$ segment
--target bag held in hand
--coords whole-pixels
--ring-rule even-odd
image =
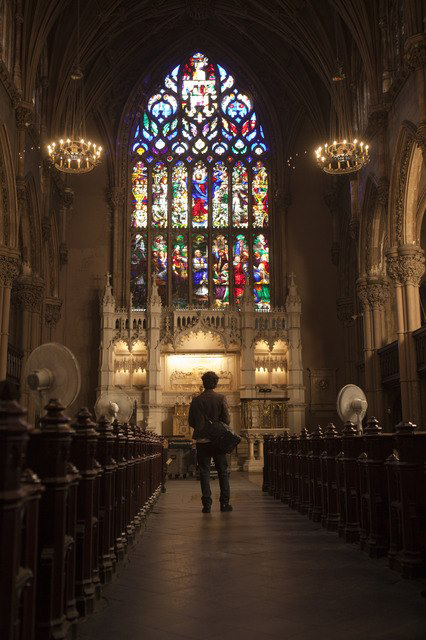
[[[214,447],[223,453],[231,453],[234,449],[241,441],[241,437],[233,432],[228,425],[223,422],[218,420],[214,422],[205,416],[206,421],[205,430],[207,436]]]

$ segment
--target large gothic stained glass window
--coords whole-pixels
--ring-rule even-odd
[[[156,281],[163,304],[174,308],[197,307],[227,308],[231,303],[238,307],[249,281],[257,310],[268,310],[270,306],[270,257],[268,193],[269,189],[268,150],[251,98],[239,89],[233,77],[221,66],[199,52],[193,54],[184,64],[176,66],[166,77],[163,84],[147,102],[133,135],[131,150],[131,287],[134,308],[145,308],[153,276]]]

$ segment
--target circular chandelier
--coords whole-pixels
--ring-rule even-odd
[[[346,140],[338,141],[318,147],[315,152],[318,166],[325,172],[334,175],[347,174],[359,171],[364,166],[370,161],[369,150],[369,145],[354,138],[353,143]]]
[[[65,173],[80,174],[90,172],[101,160],[102,147],[87,139],[85,117],[86,111],[85,104],[83,74],[80,65],[80,0],[77,1],[77,41],[76,64],[70,78],[69,90],[65,107],[64,126],[65,134],[59,139],[50,143],[47,148],[50,159],[58,170]]]
[[[51,160],[55,167],[59,170],[66,173],[86,173],[91,171],[101,159],[102,147],[83,139],[77,139],[73,136],[72,138],[61,139],[57,142],[52,142],[48,147],[48,153]]]

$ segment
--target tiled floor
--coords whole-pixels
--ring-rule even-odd
[[[146,529],[113,584],[107,589],[96,613],[80,625],[80,637],[84,640],[273,640],[426,640],[426,599],[419,594],[424,584],[402,580],[398,574],[389,570],[385,561],[371,560],[354,546],[343,543],[338,538],[261,492],[258,478],[249,478],[240,472],[231,475],[232,500],[235,510],[231,513],[220,513],[217,498],[217,481],[213,482],[215,497],[212,514],[202,515],[197,482],[191,479],[170,481],[147,522]]]

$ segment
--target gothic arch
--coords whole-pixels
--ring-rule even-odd
[[[25,187],[22,192],[21,213],[19,229],[19,242],[22,260],[30,267],[31,272],[35,275],[41,276],[43,272],[43,261],[44,259],[42,247],[41,226],[39,206],[34,178],[30,173],[26,178],[25,183]]]
[[[411,122],[405,122],[397,141],[395,157],[392,168],[390,188],[388,226],[389,247],[395,247],[410,243],[417,242],[413,237],[416,233],[414,220],[415,212],[414,194],[408,192],[415,186],[416,178],[420,171],[421,151],[416,147],[415,138],[416,127]]]
[[[362,208],[360,240],[359,243],[359,276],[377,276],[384,275],[386,270],[385,265],[386,221],[386,198],[380,188],[376,183],[372,176],[368,176]]]
[[[113,266],[114,289],[119,304],[127,304],[130,288],[130,275],[127,266],[130,262],[130,245],[129,226],[131,206],[130,164],[129,159],[130,136],[148,100],[158,87],[158,81],[163,81],[165,76],[179,61],[183,60],[196,50],[195,40],[191,39],[190,43],[181,41],[175,43],[152,64],[150,74],[144,73],[134,87],[125,105],[120,120],[117,138],[119,144],[114,146],[115,151],[109,161],[108,171],[112,185],[109,191],[110,203],[112,211],[114,235]],[[284,183],[284,172],[279,169],[283,166],[283,158],[278,158],[280,146],[277,141],[281,134],[279,120],[272,101],[260,85],[260,81],[240,58],[226,48],[207,43],[202,48],[211,59],[222,61],[244,91],[252,98],[261,121],[267,129],[267,138],[278,147],[271,152],[274,158],[270,171],[270,207],[274,208],[274,196],[278,191],[282,194]],[[271,238],[274,238],[274,213],[271,217]],[[283,270],[281,265],[277,273]],[[272,251],[272,257],[277,252]]]

